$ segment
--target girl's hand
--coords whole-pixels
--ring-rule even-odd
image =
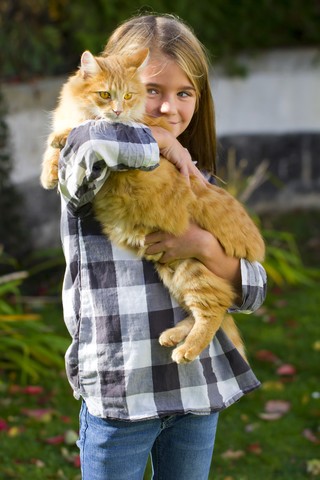
[[[153,232],[145,237],[145,245],[149,245],[146,254],[155,254],[163,252],[163,254],[159,262],[162,263],[169,263],[175,260],[194,257],[197,258],[197,254],[202,250],[201,242],[205,239],[201,239],[203,233],[207,233],[195,224],[190,224],[190,225],[186,232],[181,236],[177,237],[169,233],[162,231]]]
[[[145,245],[149,245],[146,251],[147,254],[155,254],[163,252],[163,254],[159,261],[161,263],[170,263],[177,259],[194,258],[203,263],[211,272],[224,279],[230,282],[237,293],[241,298],[241,277],[240,260],[236,258],[227,256],[218,240],[209,232],[201,228],[196,224],[190,223],[188,228],[183,235],[176,237],[166,232],[160,231],[154,232],[146,236],[145,241]]]
[[[192,175],[196,176],[204,184],[208,183],[201,173],[197,168],[193,162],[190,154],[187,149],[183,147],[177,139],[168,131],[161,127],[156,126],[152,126],[148,128],[150,128],[154,137],[159,145],[160,153],[175,166],[186,179],[190,184],[189,176]]]

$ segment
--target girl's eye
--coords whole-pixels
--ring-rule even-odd
[[[123,98],[125,99],[123,100],[130,100],[132,97],[132,93],[126,93]]]
[[[111,94],[109,92],[105,91],[102,91],[98,92],[101,98],[106,100],[111,98]]]
[[[147,88],[147,94],[152,95],[156,95],[158,92],[156,89],[152,88]]]
[[[191,93],[186,91],[182,91],[178,93],[178,96],[185,98],[190,97],[191,95]]]

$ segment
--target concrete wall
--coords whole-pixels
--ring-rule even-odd
[[[268,181],[251,200],[253,208],[262,210],[276,208],[294,208],[298,205],[308,207],[320,207],[319,135],[320,131],[320,50],[268,52],[254,59],[242,57],[238,61],[247,68],[247,75],[242,78],[228,78],[218,67],[213,70],[212,84],[216,107],[217,129],[220,141],[220,165],[224,164],[231,147],[236,149],[238,159],[246,158],[248,162],[248,173],[252,172],[263,158],[268,158],[273,175],[279,178],[284,187],[271,190]],[[43,80],[21,85],[4,85],[3,89],[9,110],[7,121],[10,128],[14,166],[12,178],[18,189],[24,193],[26,198],[26,215],[35,246],[59,245],[58,219],[59,215],[59,202],[55,192],[43,191],[39,185],[41,159],[47,134],[50,126],[50,111],[54,108],[61,85],[65,81],[65,77]]]

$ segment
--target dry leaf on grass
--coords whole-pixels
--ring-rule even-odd
[[[319,444],[320,442],[319,438],[313,433],[311,429],[304,429],[302,433],[303,436],[309,441],[316,444]]]
[[[222,458],[230,460],[237,460],[241,458],[245,455],[245,452],[242,450],[235,450],[229,449],[222,453],[221,456]]]
[[[289,401],[281,400],[269,400],[265,405],[265,411],[259,414],[259,417],[264,420],[271,421],[277,420],[283,417],[291,408],[291,404]]]
[[[307,462],[307,472],[311,474],[313,476],[320,476],[320,460],[318,459],[312,459]]]

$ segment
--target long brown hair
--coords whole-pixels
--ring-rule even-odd
[[[204,47],[195,35],[191,28],[184,23],[181,19],[173,15],[165,14],[147,14],[133,17],[122,24],[112,33],[102,55],[119,54],[130,54],[141,48],[149,48],[151,56],[153,51],[159,51],[175,61],[189,78],[196,90],[197,96],[196,110],[190,123],[186,130],[179,136],[179,140],[184,147],[188,149],[192,157],[197,163],[198,168],[207,170],[215,174],[216,166],[216,137],[214,107],[209,78],[209,61]]]

